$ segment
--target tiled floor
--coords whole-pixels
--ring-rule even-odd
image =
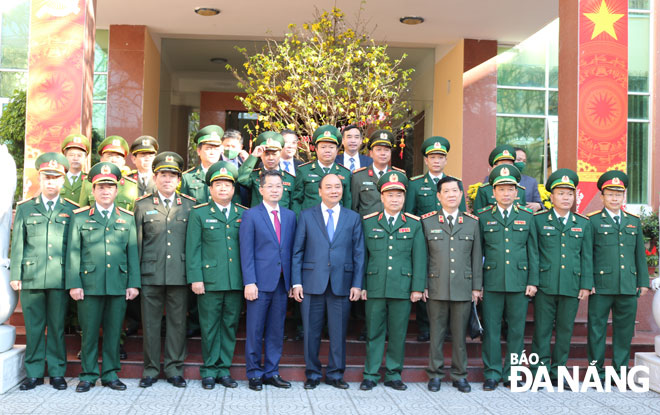
[[[471,394],[458,393],[449,383],[443,383],[441,391],[436,393],[428,392],[424,383],[410,383],[407,392],[394,391],[381,385],[369,392],[360,391],[357,383],[352,383],[347,391],[335,389],[322,383],[316,390],[307,391],[296,381],[290,390],[282,390],[266,386],[262,392],[253,392],[243,380],[238,389],[226,389],[218,385],[211,391],[202,390],[199,380],[192,380],[186,389],[176,389],[162,380],[149,389],[138,388],[138,379],[125,379],[128,390],[120,392],[101,387],[99,382],[89,393],[75,394],[76,379],[69,379],[69,388],[65,391],[56,391],[46,384],[28,392],[19,391],[17,387],[0,397],[0,411],[3,415],[16,414],[123,414],[260,414],[403,414],[429,415],[434,414],[461,414],[465,415],[488,414],[632,414],[639,415],[660,413],[660,394],[653,392],[642,393],[626,392],[599,393],[592,390],[584,393],[565,392],[561,393],[537,392],[513,393],[501,386],[494,392],[482,392],[480,383],[473,383]]]

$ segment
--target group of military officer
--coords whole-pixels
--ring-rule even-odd
[[[554,208],[534,214],[523,205],[526,190],[519,185],[520,172],[514,165],[515,149],[504,144],[491,151],[489,182],[478,189],[474,215],[466,211],[462,181],[443,173],[451,143],[443,137],[430,137],[420,148],[429,173],[408,179],[403,171],[390,165],[395,136],[384,129],[371,134],[367,146],[373,162],[353,171],[336,162],[343,132],[328,124],[313,132],[316,160],[297,166],[293,173],[280,168],[280,157],[285,141],[278,132],[265,132],[256,137],[254,152],[241,163],[223,160],[223,128],[208,125],[194,136],[201,165],[183,173],[184,159],[174,152],[158,152],[158,142],[151,136],[138,137],[130,148],[121,136],[109,136],[99,144],[100,161],[86,174],[81,171],[91,148],[87,137],[72,134],[63,141],[61,153],[44,153],[36,160],[41,193],[18,204],[12,239],[12,288],[20,290],[27,331],[26,378],[20,389],[27,390],[42,384],[47,362],[51,386],[65,390],[66,349],[63,341],[68,297],[76,302],[82,335],[80,381],[75,391],[87,392],[100,376],[102,385],[118,390],[127,388],[118,378],[122,327],[127,305],[140,294],[141,302],[132,317],[142,321],[144,366],[140,387],[150,387],[160,374],[161,326],[165,313],[164,374],[170,384],[184,388],[183,365],[186,354],[186,325],[199,324],[202,340],[202,387],[212,389],[217,382],[228,388],[238,386],[230,375],[243,294],[238,235],[243,211],[236,187],[240,184],[251,191],[251,207],[261,204],[261,176],[267,171],[279,171],[284,192],[279,204],[298,213],[321,202],[318,185],[328,173],[339,177],[343,192],[341,204],[363,215],[365,270],[361,297],[365,302],[366,342],[367,353],[361,390],[370,390],[377,385],[382,358],[386,352],[385,385],[398,390],[407,389],[401,378],[406,333],[412,303],[425,305],[416,310],[421,341],[430,338],[428,390],[439,391],[443,374],[443,345],[447,331],[452,333],[451,384],[461,392],[469,392],[465,335],[473,303],[483,302],[483,332],[484,390],[494,390],[500,381],[509,382],[511,355],[521,353],[528,302],[533,296],[535,325],[533,348],[556,382],[558,366],[566,364],[578,302],[589,297],[589,354],[603,378],[607,315],[613,310],[614,367],[628,365],[638,295],[644,294],[648,286],[640,219],[621,208],[629,178],[621,171],[603,173],[598,183],[605,208],[588,218],[573,212],[578,175],[568,168],[555,171],[546,183]],[[507,322],[507,355],[503,365],[500,339],[503,320]],[[99,327],[103,327],[103,370],[98,369]],[[125,161],[130,151],[138,171],[127,172]],[[558,340],[551,351],[553,326]]]

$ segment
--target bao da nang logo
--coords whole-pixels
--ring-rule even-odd
[[[548,367],[541,363],[537,354],[532,352],[528,357],[523,349],[522,355],[511,354],[511,372],[510,379],[512,392],[525,392],[529,391],[536,392],[540,389],[544,389],[550,392],[561,392],[565,391],[586,392],[590,387],[599,392],[611,392],[614,385],[621,392],[629,391],[640,393],[649,391],[649,369],[645,366],[635,366],[629,369],[623,366],[620,370],[610,366],[605,366],[605,373],[604,382],[601,382],[595,360],[590,363],[580,384],[580,366],[569,367],[565,366],[557,366],[557,386],[553,386]],[[536,366],[536,372],[534,375],[528,365]]]

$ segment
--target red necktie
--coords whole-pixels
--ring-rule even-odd
[[[277,237],[278,241],[278,243],[281,242],[281,225],[278,216],[278,210],[274,210],[270,212],[274,215],[274,224]]]

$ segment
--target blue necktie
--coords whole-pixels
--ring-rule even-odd
[[[290,169],[290,162],[286,161],[283,161],[285,168],[286,171],[290,173],[292,173]]]
[[[351,172],[353,172],[355,169],[355,161],[353,157],[352,157],[349,159],[350,163],[350,167],[349,167]]]
[[[327,209],[328,215],[328,220],[326,226],[327,231],[330,242],[332,242],[334,234],[334,229],[333,210],[331,209]]]

